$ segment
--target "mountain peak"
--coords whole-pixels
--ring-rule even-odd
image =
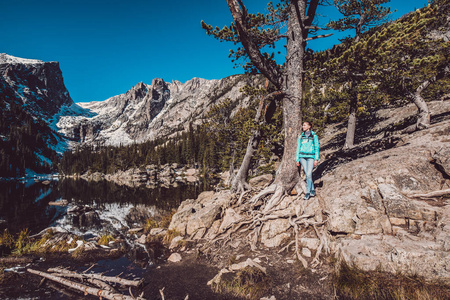
[[[126,94],[129,95],[132,100],[140,99],[144,98],[147,93],[148,90],[147,85],[142,82],[139,82],[139,83],[132,87]]]

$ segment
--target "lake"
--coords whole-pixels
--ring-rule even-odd
[[[36,182],[32,179],[27,181],[0,182],[0,230],[6,228],[12,233],[17,233],[24,229],[29,228],[31,235],[57,223],[66,215],[66,207],[52,206],[48,203],[65,199],[71,204],[87,205],[99,211],[116,215],[120,214],[121,207],[125,211],[131,207],[138,206],[147,206],[152,209],[165,210],[176,209],[183,200],[193,198],[203,191],[211,189],[211,185],[207,181],[191,183],[179,183],[173,186],[149,186],[144,183],[135,187],[120,185],[107,181],[88,181],[81,179],[65,179]]]

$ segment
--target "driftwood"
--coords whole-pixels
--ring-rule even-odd
[[[136,300],[133,297],[125,295],[113,293],[109,291],[96,288],[88,286],[87,285],[72,281],[53,274],[51,274],[44,272],[31,269],[27,269],[27,271],[33,274],[38,275],[43,277],[57,282],[71,288],[82,292],[86,295],[88,294],[96,296],[107,299],[116,300]]]
[[[79,279],[83,279],[87,278],[96,279],[103,281],[111,282],[120,284],[126,286],[132,286],[136,287],[141,285],[143,281],[143,279],[139,280],[140,281],[133,280],[129,280],[117,277],[110,276],[106,276],[99,274],[80,274],[75,272],[60,268],[51,268],[47,271],[57,273],[57,276],[77,278]]]

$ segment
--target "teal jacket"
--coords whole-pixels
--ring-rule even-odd
[[[300,158],[313,158],[318,161],[319,159],[319,141],[317,135],[312,131],[311,130],[311,134],[308,138],[305,136],[305,132],[302,132],[298,139],[296,155],[296,161],[299,162]]]

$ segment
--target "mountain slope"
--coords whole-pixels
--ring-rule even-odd
[[[163,79],[154,79],[150,85],[141,82],[125,93],[100,102],[78,103],[79,106],[90,112],[90,115],[82,116],[62,116],[56,125],[62,133],[78,143],[92,145],[96,144],[117,146],[130,144],[136,142],[138,143],[163,137],[172,137],[175,133],[187,130],[190,123],[199,125],[208,107],[229,97],[238,106],[244,106],[248,105],[249,97],[242,96],[240,89],[248,84],[258,84],[258,78],[244,75],[237,75],[219,80],[208,80],[196,78],[183,83],[176,81],[167,84]]]
[[[0,134],[1,138],[0,159],[0,177],[20,176],[24,175],[27,169],[37,172],[52,172],[53,164],[57,157],[57,152],[62,153],[65,149],[65,139],[56,130],[52,129],[52,118],[64,107],[69,107],[75,105],[64,85],[62,73],[57,62],[46,62],[35,60],[18,58],[5,54],[0,54]]]

